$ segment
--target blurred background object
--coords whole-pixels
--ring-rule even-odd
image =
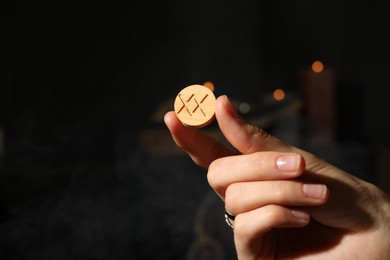
[[[334,164],[390,192],[390,182],[387,166],[390,156],[388,71],[390,58],[388,32],[389,18],[387,5],[374,2],[357,3],[352,1],[295,1],[282,4],[274,1],[192,1],[170,2],[155,1],[90,3],[72,2],[31,2],[19,0],[1,4],[0,12],[2,38],[0,88],[0,259],[233,259],[235,254],[230,230],[224,221],[223,204],[207,185],[206,170],[197,167],[173,142],[162,121],[165,112],[173,109],[173,99],[183,87],[194,84],[213,86],[215,95],[228,94],[242,117],[290,143],[313,152]],[[213,123],[202,130],[224,142],[217,125]]]

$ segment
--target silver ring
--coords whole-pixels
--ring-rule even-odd
[[[226,223],[230,226],[228,227],[231,227],[233,230],[234,228],[233,222],[235,218],[235,216],[234,216],[227,211],[225,209],[225,219]]]

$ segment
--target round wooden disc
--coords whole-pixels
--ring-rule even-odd
[[[207,125],[213,121],[215,115],[215,111],[216,99],[213,92],[208,88],[204,86],[200,85],[191,85],[179,91],[180,92],[176,97],[174,104],[174,110],[177,116],[182,123],[187,126],[198,127],[198,128],[203,127]]]

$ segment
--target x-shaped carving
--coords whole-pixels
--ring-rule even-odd
[[[178,96],[179,98],[182,103],[182,107],[178,110],[177,114],[180,114],[182,110],[186,110],[191,117],[198,109],[199,109],[203,115],[203,116],[207,116],[206,115],[200,106],[207,98],[209,94],[205,94],[205,95],[201,100],[199,103],[195,97],[195,94],[191,94],[189,98],[185,101],[183,99],[180,93]],[[196,105],[194,109],[191,111],[190,112],[189,105],[190,107],[189,103],[191,102],[192,99],[194,101]]]

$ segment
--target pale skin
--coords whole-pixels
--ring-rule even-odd
[[[210,185],[224,202],[227,210],[235,217],[233,235],[238,259],[358,259],[390,259],[390,196],[377,187],[350,174],[318,158],[312,154],[287,144],[257,127],[250,124],[238,116],[226,95],[217,98],[215,114],[220,130],[234,149],[223,144],[204,134],[198,129],[183,126],[173,111],[168,112],[163,119],[177,145],[188,153],[194,162],[207,170],[207,179]],[[223,211],[220,219],[223,221]]]

